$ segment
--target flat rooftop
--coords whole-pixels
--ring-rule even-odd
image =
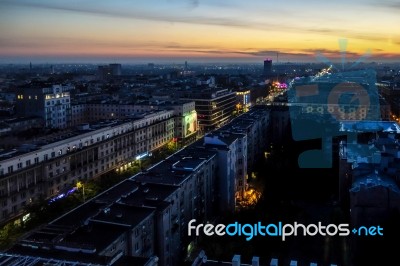
[[[400,132],[400,125],[397,123],[393,121],[370,121],[364,120],[362,121],[346,121],[340,122],[340,131],[349,132],[382,132],[395,133],[399,134]]]
[[[94,250],[96,253],[104,249],[122,235],[126,233],[127,229],[125,226],[110,224],[92,222],[87,225],[81,227],[74,231],[70,234],[66,235],[62,241],[57,243],[58,246],[64,246],[77,248],[78,247],[88,250]]]
[[[154,213],[154,210],[149,208],[138,207],[122,204],[124,203],[115,203],[102,211],[93,217],[92,216],[91,221],[98,221],[105,222],[109,224],[120,225],[127,225],[133,227],[137,226],[139,224]]]
[[[186,178],[190,176],[193,171],[195,171],[204,163],[210,158],[216,154],[213,152],[205,152],[200,149],[198,153],[196,148],[192,148],[185,151],[179,152],[173,155],[162,161],[146,171],[138,174],[130,178],[139,182],[150,183],[155,183],[167,185],[173,185],[178,186],[184,182]]]
[[[163,209],[169,205],[169,203],[165,202],[166,198],[173,194],[174,192],[178,190],[177,186],[149,183],[141,183],[137,182],[139,189],[132,193],[126,196],[121,198],[120,202],[129,205],[133,206],[146,207],[146,206],[161,209]]]

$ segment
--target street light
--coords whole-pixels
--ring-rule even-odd
[[[83,200],[85,203],[85,192],[84,183],[80,181],[77,183],[77,187],[78,189],[82,188]]]

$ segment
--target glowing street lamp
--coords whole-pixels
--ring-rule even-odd
[[[77,183],[77,187],[78,189],[82,188],[83,200],[85,203],[85,192],[84,183],[80,181],[78,182]]]

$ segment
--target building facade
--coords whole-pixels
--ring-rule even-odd
[[[182,91],[178,92],[178,96],[182,99],[189,99],[195,102],[195,109],[197,113],[199,124],[199,130],[203,133],[205,133],[220,127],[229,122],[232,118],[233,113],[235,109],[236,101],[236,93],[228,89],[207,89],[199,91],[193,89],[188,91]]]
[[[35,143],[21,146],[20,148],[0,153],[0,180],[1,222],[11,219],[23,213],[24,207],[29,203],[41,198],[51,198],[74,186],[78,180],[92,178],[117,168],[125,168],[139,155],[147,154],[161,147],[172,140],[174,136],[174,124],[173,111],[160,111],[145,115],[141,117],[124,122],[101,124],[93,124],[87,132],[70,132],[65,135],[50,139],[40,139]],[[52,143],[45,144],[43,143],[53,141]]]
[[[31,115],[42,117],[44,120],[45,127],[50,128],[68,128],[71,124],[71,112],[70,91],[74,88],[71,86],[53,85],[50,87],[45,88],[41,87],[35,87],[19,89],[17,93],[16,109],[18,114],[22,116],[33,116]]]
[[[76,125],[93,121],[115,119],[122,119],[143,113],[161,110],[174,110],[175,135],[176,141],[181,145],[185,145],[195,140],[197,135],[198,127],[198,122],[197,113],[195,109],[195,102],[186,100],[172,101],[164,101],[154,100],[152,101],[145,101],[128,104],[113,103],[104,101],[104,102],[78,104],[72,105],[72,111],[73,117],[72,119],[73,125]]]
[[[220,212],[233,212],[237,201],[245,190],[248,167],[247,158],[250,138],[253,145],[266,135],[257,129],[268,123],[269,110],[264,109],[254,110],[253,117],[240,117],[240,121],[231,125],[231,129],[237,132],[228,132],[229,125],[209,134],[151,167],[112,187],[83,204],[24,237],[9,251],[16,256],[25,256],[35,251],[35,256],[47,255],[55,259],[75,258],[78,263],[102,261],[98,265],[111,265],[124,258],[134,261],[129,265],[143,265],[136,262],[140,258],[147,263],[156,261],[161,266],[182,265],[185,256],[197,237],[188,235],[188,223],[195,218],[197,223],[206,223],[213,220]],[[77,142],[75,150],[69,152],[67,157],[60,156],[49,162],[54,165],[47,171],[66,168],[65,172],[79,171],[83,174],[82,166],[94,169],[97,161],[99,168],[105,164],[123,166],[114,159],[116,155],[131,154],[132,150],[124,147],[134,148],[141,139],[142,128],[148,121],[141,119],[129,124],[108,126],[106,131],[99,131],[99,143],[90,135],[80,136],[82,147]],[[38,178],[45,167],[41,162],[29,171],[36,168]],[[166,118],[174,126],[172,109],[159,114],[170,114]],[[105,156],[113,156],[111,162],[105,160]],[[23,178],[19,171],[15,176]],[[66,157],[65,165],[61,165]],[[128,161],[122,160],[123,165]],[[85,133],[92,134],[98,131]]]

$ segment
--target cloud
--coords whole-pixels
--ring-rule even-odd
[[[199,0],[190,0],[190,3],[193,8],[195,8],[199,6]]]
[[[321,54],[327,56],[331,56],[336,57],[336,56],[340,57],[341,55],[341,54],[340,50],[322,49],[304,49],[303,51],[307,52],[314,55]],[[345,53],[347,57],[356,57],[364,55],[359,53],[346,51],[346,53]]]
[[[242,20],[229,18],[192,16],[172,16],[165,13],[161,14],[157,13],[150,13],[143,10],[132,9],[118,10],[93,5],[89,6],[81,5],[77,6],[70,4],[62,4],[55,2],[41,3],[30,1],[25,1],[17,0],[13,1],[9,0],[3,0],[2,4],[13,6],[17,6],[44,9],[63,11],[69,12],[80,13],[110,17],[128,19],[134,19],[166,22],[211,25],[219,26],[242,27],[251,27],[251,24]],[[191,1],[192,4],[198,5],[200,1]]]
[[[392,10],[395,9],[400,9],[400,3],[397,1],[380,0],[378,1],[372,1],[369,3],[376,7],[379,7],[388,8]],[[398,11],[399,10],[395,11],[398,12]]]
[[[220,55],[231,56],[240,55],[250,57],[274,57],[279,54],[279,58],[307,57],[314,55],[309,52],[287,52],[275,50],[256,50],[252,49],[238,50],[220,49],[204,48],[191,48],[176,46],[168,46],[165,48],[169,51],[177,52],[192,53],[212,54],[216,55]]]

